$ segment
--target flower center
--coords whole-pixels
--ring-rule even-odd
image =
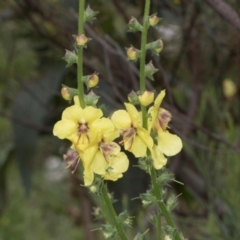
[[[77,142],[78,144],[80,140],[80,144],[83,144],[84,145],[89,143],[90,142],[89,135],[89,128],[87,123],[83,123],[79,122],[78,125],[77,132],[78,138],[78,142]]]
[[[168,124],[171,120],[172,116],[170,112],[162,108],[160,108],[158,114],[158,123],[162,129],[162,130],[166,130],[168,128]]]
[[[103,142],[99,144],[99,148],[103,155],[107,163],[111,162],[110,161],[110,157],[114,155],[117,155],[119,153],[120,149],[120,148],[115,142],[111,142],[105,143]]]
[[[128,130],[123,131],[123,141],[120,142],[121,145],[124,141],[126,147],[127,146],[128,146],[126,150],[130,151],[129,150],[131,149],[134,139],[136,135],[136,128],[133,127],[133,126],[127,129]]]

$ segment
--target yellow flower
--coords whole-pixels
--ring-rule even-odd
[[[70,140],[73,144],[76,150],[81,151],[83,150],[90,145],[91,141],[91,126],[94,121],[100,118],[103,114],[101,110],[89,106],[83,109],[77,104],[74,105],[69,107],[64,110],[62,114],[62,120],[58,121],[54,126],[53,131],[53,135],[54,135],[61,139],[66,139]]]
[[[167,161],[164,155],[168,156],[172,156],[177,154],[177,153],[181,151],[182,147],[182,141],[177,135],[169,133],[168,128],[168,124],[171,120],[172,115],[171,114],[171,113],[166,110],[162,108],[160,108],[160,105],[165,95],[165,90],[160,92],[160,93],[157,97],[154,103],[154,106],[150,108],[148,112],[149,116],[148,121],[148,128],[149,132],[152,130],[156,132],[157,132],[157,136],[158,144],[153,147],[151,152],[153,160],[153,164],[156,169],[160,169],[161,168],[165,165]]]
[[[97,120],[93,123],[92,127],[94,134],[93,141],[91,146],[85,149],[83,157],[84,173],[84,182],[87,186],[92,184],[94,177],[94,173],[101,175],[104,179],[116,181],[116,180],[124,175],[121,174],[128,169],[129,162],[127,157],[124,153],[120,152],[121,149],[119,145],[112,140],[116,139],[119,135],[119,131],[116,131],[114,126],[111,120],[106,118],[102,118]]]
[[[125,106],[127,111],[123,110],[119,110],[113,113],[113,114],[111,118],[113,122],[117,129],[120,129],[122,133],[124,146],[125,150],[127,150],[131,152],[136,156],[134,157],[142,157],[146,155],[147,146],[151,150],[153,146],[153,141],[149,134],[147,130],[142,127],[142,124],[141,115],[133,105],[125,102]]]

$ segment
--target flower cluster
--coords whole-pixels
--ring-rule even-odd
[[[172,156],[178,153],[182,147],[182,142],[180,138],[168,131],[168,125],[171,120],[171,113],[160,106],[165,95],[165,91],[161,91],[154,101],[154,93],[146,90],[140,85],[140,91],[136,93],[133,90],[129,95],[129,103],[124,103],[126,110],[118,110],[114,112],[110,118],[103,117],[103,111],[96,106],[99,97],[95,95],[92,91],[85,96],[83,92],[83,83],[88,90],[96,86],[99,81],[98,73],[94,73],[90,75],[82,76],[82,71],[78,78],[78,90],[63,85],[61,93],[64,99],[71,101],[73,98],[74,104],[63,111],[61,120],[56,123],[53,130],[53,134],[61,139],[67,139],[72,143],[71,150],[63,156],[74,173],[80,161],[84,169],[83,175],[84,179],[84,183],[87,187],[92,184],[94,180],[94,174],[100,175],[103,179],[115,181],[123,176],[122,174],[128,169],[129,161],[125,153],[121,151],[120,143],[122,144],[125,150],[133,153],[136,158],[145,158],[152,159],[151,165],[156,169],[161,169],[167,162],[166,156]],[[64,59],[69,67],[73,64],[82,64],[77,57],[82,56],[82,50],[87,47],[87,43],[91,40],[82,32],[75,36],[75,51],[66,51]],[[141,61],[145,61],[144,54],[148,48],[154,53],[159,54],[163,47],[162,39],[147,44],[144,49],[138,50],[133,47],[127,49],[128,60],[137,61],[139,57]],[[139,31],[146,35],[146,29],[150,26],[155,27],[160,20],[155,13],[147,18],[146,24],[142,26],[134,17],[129,22],[129,31]],[[151,61],[145,65],[143,73],[144,77],[153,80],[153,74],[157,71]],[[96,13],[88,6],[84,14],[84,18],[80,22],[85,20],[91,22],[95,19]],[[147,111],[139,112],[135,106],[136,104],[140,104],[144,109],[152,103],[154,104]],[[120,137],[121,135],[122,139],[119,144],[113,141]]]
[[[148,129],[145,129],[142,124],[142,115],[132,103],[125,103],[126,110],[117,110],[112,114],[111,119],[103,117],[103,113],[101,109],[90,106],[86,106],[84,109],[80,107],[78,96],[74,96],[74,105],[68,107],[63,111],[61,120],[56,123],[53,130],[53,134],[61,139],[66,139],[70,140],[72,144],[71,148],[70,155],[67,154],[63,157],[68,161],[68,165],[75,171],[79,162],[82,162],[84,169],[84,182],[86,186],[91,185],[94,179],[94,174],[98,174],[105,179],[114,181],[123,176],[122,173],[128,169],[129,162],[125,153],[121,151],[120,145],[113,141],[121,135],[123,140],[119,143],[124,146],[124,149],[133,153],[136,158],[147,156],[147,152],[151,153],[153,165],[156,169],[160,169],[166,164],[167,160],[165,156],[172,156],[178,153],[182,147],[182,142],[180,138],[173,134],[169,133],[168,128],[168,124],[171,119],[171,113],[160,107],[162,101],[165,95],[165,91],[161,91],[155,100],[153,106],[148,109]],[[152,94],[143,94],[139,96],[140,101],[148,102],[152,102],[153,98]],[[78,154],[73,154],[73,151]],[[143,95],[144,99],[141,98]]]
[[[134,105],[129,103],[125,103],[126,110],[119,110],[113,113],[111,118],[113,122],[117,129],[120,129],[123,139],[122,141],[124,145],[125,150],[132,152],[136,158],[145,157],[147,154],[147,149],[149,149],[153,161],[153,165],[156,169],[160,169],[166,164],[167,160],[165,156],[172,156],[177,154],[182,148],[182,142],[180,138],[176,135],[172,134],[168,131],[168,124],[171,120],[171,113],[163,108],[160,107],[162,101],[165,95],[165,90],[161,91],[155,100],[153,106],[149,108],[148,113],[148,129],[143,128],[142,123],[142,116],[141,112],[138,112]],[[139,96],[141,100],[141,96],[145,96],[144,102],[150,99],[149,102],[153,100],[152,95],[148,94],[144,94]]]
[[[64,158],[68,161],[68,165],[72,167],[74,172],[75,171],[80,158],[84,168],[84,184],[87,186],[91,185],[94,179],[94,173],[100,175],[105,179],[114,181],[121,177],[123,172],[125,172],[128,168],[129,162],[125,153],[121,152],[121,147],[116,143],[112,141],[119,136],[119,131],[115,129],[114,125],[110,119],[103,117],[103,113],[100,109],[88,106],[83,109],[80,106],[78,96],[74,96],[74,105],[68,107],[63,111],[61,120],[56,123],[53,130],[53,134],[61,139],[66,139],[70,140],[72,144],[70,154],[66,154]],[[72,153],[74,151],[78,153],[78,157]]]

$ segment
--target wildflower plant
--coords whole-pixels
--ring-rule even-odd
[[[141,49],[137,50],[133,45],[126,49],[128,59],[132,61],[140,61],[140,88],[138,92],[133,91],[128,95],[129,102],[124,103],[125,109],[116,110],[110,117],[105,116],[97,104],[99,98],[92,89],[98,84],[99,78],[96,72],[86,76],[83,75],[83,51],[91,39],[86,36],[84,30],[84,22],[88,21],[92,23],[96,18],[97,13],[88,6],[85,11],[85,0],[79,0],[79,10],[78,33],[75,37],[74,51],[67,50],[64,59],[67,63],[67,67],[77,63],[78,88],[74,89],[66,86],[62,87],[61,93],[63,98],[73,104],[63,111],[61,119],[54,125],[53,134],[61,139],[68,139],[71,143],[71,149],[63,156],[73,174],[78,166],[82,163],[84,185],[89,188],[90,192],[95,193],[99,196],[102,206],[101,210],[106,222],[100,229],[107,240],[117,236],[124,240],[129,239],[126,234],[125,229],[131,226],[132,219],[125,210],[117,216],[108,193],[104,180],[116,181],[124,175],[130,165],[127,155],[121,150],[121,146],[139,159],[139,167],[151,175],[151,187],[146,193],[142,193],[139,197],[142,201],[143,207],[154,205],[158,207],[153,222],[157,229],[157,239],[166,239],[167,233],[161,223],[161,218],[165,218],[168,228],[172,230],[171,239],[183,239],[177,230],[170,216],[170,211],[177,202],[174,196],[165,202],[162,185],[173,179],[173,175],[164,170],[168,156],[173,156],[182,150],[182,141],[178,136],[169,132],[169,123],[172,117],[170,112],[160,106],[166,94],[165,90],[160,91],[154,101],[154,93],[147,90],[145,82],[146,78],[153,80],[153,75],[157,70],[151,61],[146,64],[146,51],[150,50],[155,54],[159,54],[163,47],[163,42],[159,39],[151,43],[147,43],[147,32],[149,27],[155,27],[160,20],[154,13],[149,17],[150,0],[146,0],[143,24],[141,25],[135,18],[131,18],[128,30],[132,32],[141,31]],[[138,233],[134,239],[143,239],[143,235]],[[84,95],[84,83],[88,93]],[[121,136],[121,142],[114,141]],[[139,105],[142,111],[137,110]]]

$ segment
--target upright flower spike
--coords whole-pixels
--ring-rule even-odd
[[[160,92],[160,93],[155,100],[154,105],[148,111],[149,116],[148,121],[148,128],[149,132],[152,130],[156,132],[157,132],[157,136],[158,144],[153,146],[151,153],[152,154],[154,167],[158,170],[166,164],[166,159],[163,154],[167,156],[172,156],[177,154],[182,148],[182,141],[177,135],[169,133],[168,128],[168,124],[171,120],[171,113],[166,110],[162,108],[160,108],[161,103],[165,95],[165,90]]]
[[[127,150],[131,152],[136,156],[134,157],[141,157],[146,156],[146,152],[147,148],[152,149],[153,145],[153,141],[147,130],[142,127],[142,120],[141,115],[133,105],[129,103],[125,103],[126,110],[119,110],[113,113],[112,117],[111,118],[116,128],[121,130],[121,133],[123,137],[123,142],[125,150]]]
[[[78,103],[65,109],[62,114],[62,120],[58,121],[54,126],[53,131],[53,135],[54,135],[61,139],[67,139],[71,141],[74,145],[76,149],[76,150],[81,151],[85,150],[85,148],[89,146],[91,142],[91,126],[94,121],[100,118],[103,114],[101,110],[88,106],[87,107],[83,109],[79,106],[79,101]]]
[[[115,181],[119,178],[123,176],[122,173],[128,169],[129,162],[127,156],[122,152],[120,146],[116,143],[112,141],[119,136],[119,131],[116,131],[114,126],[111,120],[106,118],[102,118],[95,121],[92,126],[93,135],[94,135],[91,146],[85,149],[83,157],[84,171],[84,182],[87,186],[92,184],[94,177],[94,173],[95,173],[101,176],[105,179]]]

